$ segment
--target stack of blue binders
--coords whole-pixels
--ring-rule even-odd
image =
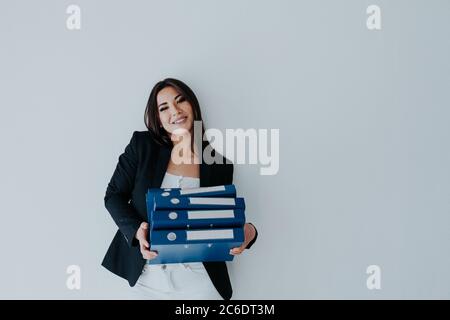
[[[232,185],[194,188],[190,189],[170,188],[163,189],[157,188],[148,189],[146,196],[147,211],[150,228],[149,232],[150,250],[158,252],[158,256],[154,259],[149,260],[149,264],[161,264],[214,261],[232,261],[234,256],[229,253],[230,249],[241,246],[244,241],[245,207],[244,199],[236,197],[236,187]]]

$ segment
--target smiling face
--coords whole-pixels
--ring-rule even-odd
[[[168,86],[159,91],[156,98],[160,123],[169,134],[176,134],[184,129],[191,133],[194,119],[193,110],[191,105],[182,94],[180,94],[175,88]]]

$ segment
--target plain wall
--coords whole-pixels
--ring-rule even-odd
[[[49,299],[113,299],[127,297],[128,284],[99,265],[117,228],[102,201],[118,159],[135,130],[146,130],[142,117],[150,90],[158,80],[172,76],[187,82],[199,98],[207,128],[280,129],[280,169],[276,176],[260,176],[258,165],[236,165],[234,179],[239,194],[247,199],[247,219],[258,227],[259,237],[254,247],[228,264],[236,299],[331,299],[450,298],[450,147],[450,89],[450,1],[351,0],[345,1],[236,1],[180,0],[164,1],[49,1],[7,1],[0,3],[0,146],[0,216],[0,298]],[[371,31],[366,28],[366,8],[373,3],[381,7],[382,30]],[[81,30],[71,31],[66,28],[67,6],[74,3],[81,7]],[[81,291],[66,288],[66,267],[73,264],[81,267]],[[380,265],[382,290],[368,290],[366,269],[370,265]]]

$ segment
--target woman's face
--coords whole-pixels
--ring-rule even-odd
[[[190,133],[193,126],[194,119],[192,106],[175,88],[168,86],[159,91],[157,95],[157,103],[160,122],[163,127],[168,133],[177,135],[179,132],[183,132],[182,128]]]

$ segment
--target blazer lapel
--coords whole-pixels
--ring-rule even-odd
[[[200,186],[203,187],[211,186],[211,173],[212,165],[209,165],[204,162],[203,155],[204,149],[210,144],[206,141],[203,141],[202,146],[201,162],[200,167]]]
[[[210,186],[210,180],[211,170],[210,165],[208,165],[203,162],[200,165],[200,187]]]

